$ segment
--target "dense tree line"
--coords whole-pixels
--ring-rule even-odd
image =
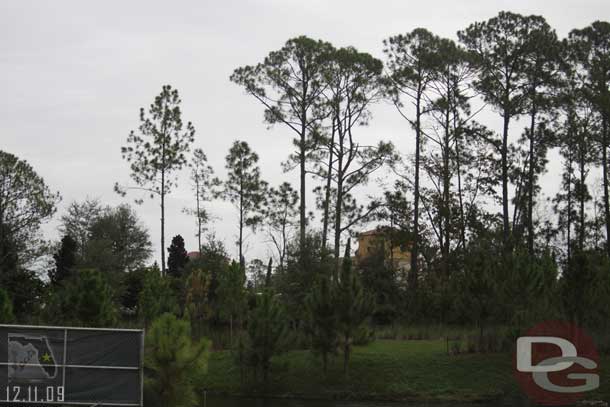
[[[606,329],[610,310],[610,187],[608,153],[610,141],[610,23],[598,21],[561,39],[543,17],[502,12],[487,21],[475,22],[457,33],[457,40],[442,38],[422,28],[384,39],[382,60],[360,50],[302,36],[291,39],[258,63],[237,68],[229,78],[262,105],[265,122],[294,137],[294,147],[283,164],[284,171],[299,170],[299,186],[284,182],[272,187],[263,178],[259,166],[260,157],[245,140],[235,140],[226,157],[227,179],[216,178],[203,148],[191,149],[196,137],[193,124],[183,122],[178,91],[165,85],[148,110],[141,109],[139,130],[131,132],[121,153],[129,165],[133,185],[115,185],[120,194],[139,191],[160,201],[161,265],[148,265],[152,247],[147,231],[130,205],[107,207],[95,200],[71,203],[61,218],[60,241],[46,246],[39,236],[40,225],[54,215],[59,198],[27,162],[0,151],[0,316],[3,321],[59,322],[82,325],[142,324],[153,327],[150,347],[160,346],[178,335],[200,338],[228,328],[229,340],[222,345],[234,350],[246,381],[249,371],[266,381],[271,371],[271,356],[289,347],[306,347],[320,355],[324,372],[331,356],[341,352],[347,376],[352,345],[369,341],[371,326],[399,323],[431,323],[475,325],[483,332],[494,325],[510,326],[518,331],[543,318],[567,318],[593,329]],[[199,251],[189,258],[181,235],[165,247],[166,202],[183,167],[189,167],[194,205],[185,211],[195,217]],[[374,126],[373,105],[388,102],[405,121],[404,136],[413,148],[402,152],[388,142],[367,140],[361,126]],[[211,231],[209,202],[220,198],[236,208],[238,258],[232,259]],[[275,253],[269,261],[248,258],[244,246],[248,231],[264,231]],[[365,228],[376,228],[381,239],[371,252],[356,259],[349,239]],[[551,196],[542,184],[553,154],[561,159],[560,191]],[[183,367],[196,362],[209,345],[189,341],[177,341]],[[378,197],[366,195],[368,184],[379,174],[392,181]],[[35,275],[36,263],[44,252],[53,257],[45,278]],[[399,268],[392,257],[396,246],[410,254],[410,266]],[[498,128],[481,123],[482,111],[499,116]],[[158,380],[163,380],[163,357],[150,359]],[[316,208],[307,208],[309,193],[315,196]]]

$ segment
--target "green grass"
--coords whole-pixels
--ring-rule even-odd
[[[441,401],[480,401],[520,394],[512,374],[512,363],[510,354],[465,354],[453,356],[446,355],[446,342],[439,340],[406,341],[379,340],[365,347],[355,347],[348,379],[343,377],[341,356],[337,357],[330,364],[327,376],[323,375],[320,360],[308,351],[292,351],[273,358],[270,382],[266,390],[259,385],[241,386],[240,381],[240,372],[230,352],[225,351],[211,353],[208,374],[198,380],[198,387],[212,392],[234,395],[260,395],[264,393],[272,396],[335,399],[359,399]],[[610,357],[604,357],[602,364],[602,388],[591,398],[608,399],[610,395]]]
[[[471,335],[478,335],[480,330],[476,327],[450,326],[441,324],[433,325],[428,324],[420,325],[405,325],[397,324],[389,326],[379,326],[375,328],[375,336],[379,339],[410,340],[429,340],[449,338],[462,338]]]

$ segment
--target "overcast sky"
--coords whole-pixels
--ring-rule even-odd
[[[63,197],[57,218],[71,201],[98,198],[111,205],[132,201],[133,195],[122,199],[112,191],[114,182],[128,182],[128,169],[119,152],[130,130],[137,128],[139,108],[150,104],[165,83],[179,89],[183,104],[183,118],[194,123],[197,133],[194,147],[202,147],[220,176],[224,176],[224,158],[232,142],[237,139],[246,140],[260,156],[263,177],[274,186],[287,179],[296,185],[297,173],[283,174],[279,166],[292,147],[290,130],[280,127],[269,128],[262,122],[262,107],[228,79],[233,69],[241,65],[258,63],[270,51],[280,48],[287,39],[302,34],[329,41],[338,46],[352,45],[382,59],[381,42],[390,35],[407,32],[417,27],[424,27],[439,35],[455,39],[457,31],[472,23],[494,17],[500,10],[543,15],[563,38],[572,28],[581,28],[598,19],[610,20],[610,0],[526,0],[497,1],[489,0],[455,1],[448,0],[408,1],[303,0],[217,1],[47,1],[1,0],[0,8],[0,148],[30,162],[51,188],[60,192]],[[404,152],[408,152],[414,143],[411,131],[390,105],[375,106],[371,126],[359,133],[363,138],[391,140]],[[196,249],[195,222],[180,210],[193,204],[188,179],[185,173],[178,189],[168,198],[166,247],[174,234],[183,234],[189,251]],[[214,201],[208,208],[218,219],[213,227],[233,256],[236,230],[234,209],[228,204]],[[155,246],[155,259],[159,245],[159,210],[157,201],[148,201],[136,210],[149,229]],[[265,257],[269,249],[262,234],[249,238],[247,257]],[[548,188],[556,187],[559,164],[555,159],[545,180]],[[56,219],[45,227],[46,238],[58,239]]]

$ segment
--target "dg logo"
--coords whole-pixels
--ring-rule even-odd
[[[589,392],[598,388],[600,381],[598,372],[599,356],[593,341],[583,330],[573,324],[561,321],[549,321],[537,325],[531,329],[523,336],[517,339],[514,361],[515,375],[522,389],[532,401],[539,404],[556,406],[572,404],[581,399]]]

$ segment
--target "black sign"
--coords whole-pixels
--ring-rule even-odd
[[[142,406],[143,366],[143,330],[134,330],[0,325],[0,404],[54,404]]]

